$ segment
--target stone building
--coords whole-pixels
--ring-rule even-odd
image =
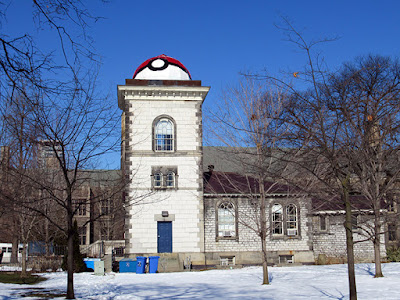
[[[210,265],[247,265],[260,263],[261,244],[256,233],[257,223],[256,214],[252,214],[258,206],[258,196],[250,177],[243,174],[234,165],[214,155],[215,148],[202,146],[202,105],[210,88],[201,85],[201,81],[193,80],[187,68],[179,61],[163,54],[147,60],[137,68],[132,79],[126,79],[125,84],[118,86],[118,104],[122,112],[122,169],[129,182],[125,192],[125,205],[127,212],[125,228],[126,256],[159,254],[168,264],[168,269],[181,269],[189,264],[199,268]],[[292,191],[285,185],[268,182],[269,186],[266,193],[268,226],[267,243],[270,263],[314,263],[321,257],[337,261],[343,260],[345,256],[345,234],[343,226],[344,214],[340,209],[328,210],[323,207],[317,207],[313,199]],[[356,255],[359,260],[371,261],[373,257],[373,245],[369,240],[356,244]],[[355,239],[361,240],[363,235],[356,230]]]

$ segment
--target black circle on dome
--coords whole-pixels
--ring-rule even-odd
[[[155,71],[159,71],[163,70],[167,68],[169,64],[168,60],[162,58],[159,58],[155,59],[149,62],[147,66],[150,70]],[[155,61],[159,59],[162,60],[164,63],[164,65],[160,67],[155,67],[151,64]]]

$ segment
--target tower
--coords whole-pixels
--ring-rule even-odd
[[[125,203],[127,212],[125,235],[126,243],[126,252],[131,255],[161,253],[189,253],[195,257],[204,251],[203,177],[202,162],[202,104],[210,88],[201,86],[201,81],[192,80],[189,72],[181,62],[165,55],[161,55],[147,60],[138,67],[132,79],[126,79],[125,85],[118,85],[118,104],[122,112],[122,169],[128,181]]]

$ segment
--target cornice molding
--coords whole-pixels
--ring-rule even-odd
[[[169,86],[138,86],[118,85],[118,103],[120,108],[123,109],[124,107],[124,100],[134,100],[157,101],[204,101],[205,97],[206,97],[210,87],[205,87]]]

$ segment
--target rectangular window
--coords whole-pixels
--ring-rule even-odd
[[[281,205],[279,204],[274,204],[272,208],[272,224],[273,228],[272,229],[272,234],[277,235],[282,235],[283,233],[283,210]]]
[[[391,241],[396,241],[396,225],[394,224],[389,224],[388,227],[388,240]]]
[[[352,230],[355,231],[353,230],[358,230],[358,216],[356,215],[352,215],[351,218],[351,222]]]
[[[116,247],[114,250],[116,256],[124,256],[124,247]]]
[[[327,220],[325,215],[320,215],[319,218],[319,226],[320,231],[326,231],[327,229]]]
[[[77,215],[82,216],[86,216],[87,212],[87,207],[86,200],[78,200],[74,201],[74,208],[76,212]]]
[[[111,199],[103,199],[105,200],[101,201],[101,214],[103,215],[107,215],[111,213]]]
[[[86,245],[86,226],[82,226],[84,227],[80,227],[79,230],[80,245]]]

